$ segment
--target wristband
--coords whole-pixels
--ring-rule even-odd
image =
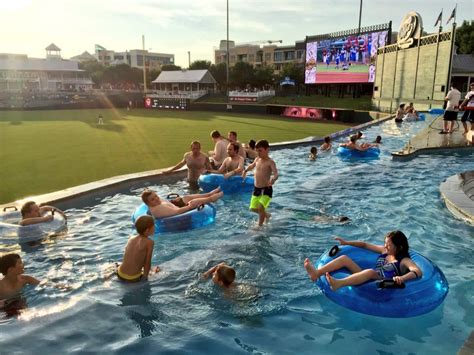
[[[416,278],[419,278],[419,276],[416,271],[410,271],[415,274]]]

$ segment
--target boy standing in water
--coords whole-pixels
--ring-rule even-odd
[[[143,215],[136,220],[135,225],[138,235],[129,240],[125,249],[122,264],[117,269],[117,275],[121,280],[129,282],[136,282],[143,279],[147,279],[151,269],[151,261],[154,245],[154,241],[147,238],[154,235],[155,229],[154,218],[148,215]],[[156,273],[160,271],[158,267],[154,267],[154,272]]]
[[[265,140],[259,140],[256,145],[256,149],[258,157],[254,160],[254,162],[247,167],[242,174],[242,178],[245,178],[247,172],[256,168],[254,176],[255,185],[250,204],[250,210],[259,214],[259,219],[258,223],[260,227],[266,219],[267,223],[271,215],[266,210],[268,207],[272,197],[273,191],[272,186],[278,178],[278,171],[275,163],[269,156],[269,143]]]

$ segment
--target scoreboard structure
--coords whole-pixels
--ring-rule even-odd
[[[190,105],[190,98],[166,97],[150,97],[148,96],[144,98],[144,107],[148,109],[159,109],[182,110],[188,110]]]

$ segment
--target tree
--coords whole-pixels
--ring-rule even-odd
[[[102,64],[97,61],[93,60],[89,61],[85,62],[79,63],[79,69],[82,69],[86,71],[89,75],[94,83],[97,85],[101,84],[105,68]]]
[[[147,72],[147,87],[150,88],[152,87],[152,81],[153,81],[160,75],[161,71],[156,69],[152,69]]]
[[[279,74],[278,80],[283,80],[285,77],[289,77],[290,79],[295,80],[296,84],[303,84],[304,82],[304,68],[302,63],[287,63]]]
[[[457,47],[457,54],[474,54],[474,21],[469,21],[471,22],[465,20],[460,27],[457,28],[456,32],[456,36],[455,43]]]
[[[103,82],[111,83],[115,85],[120,84],[134,84],[138,85],[143,82],[143,71],[140,69],[131,67],[127,64],[120,64],[115,66],[110,66],[105,69],[103,76]]]
[[[246,62],[239,61],[235,65],[230,72],[230,81],[232,86],[236,86],[241,89],[245,89],[249,85],[255,82],[255,70],[252,65]]]
[[[176,71],[181,70],[183,69],[179,66],[172,64],[166,64],[161,67],[161,71]]]
[[[267,65],[262,65],[262,66],[255,69],[253,85],[258,88],[261,88],[265,86],[272,86],[274,83],[274,71],[272,67]]]
[[[214,78],[217,82],[219,86],[222,90],[225,89],[226,83],[226,63],[220,63],[216,65],[211,65],[210,69],[209,70]]]
[[[190,70],[201,70],[205,69],[209,70],[211,66],[212,65],[210,61],[202,60],[199,60],[192,62],[190,66],[189,67]]]

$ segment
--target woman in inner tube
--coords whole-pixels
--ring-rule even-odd
[[[381,254],[378,258],[373,269],[363,269],[349,257],[345,255],[340,256],[318,269],[315,268],[307,257],[304,262],[304,266],[312,281],[316,281],[320,276],[324,275],[333,291],[345,286],[352,286],[361,284],[371,280],[379,280],[390,279],[399,285],[411,279],[420,278],[422,275],[420,268],[412,261],[408,253],[409,249],[407,238],[401,231],[391,231],[385,237],[384,246],[375,245],[360,241],[347,241],[339,237],[334,238],[342,245],[349,245],[367,249]],[[343,268],[346,268],[353,274],[341,279],[335,279],[329,273]]]

